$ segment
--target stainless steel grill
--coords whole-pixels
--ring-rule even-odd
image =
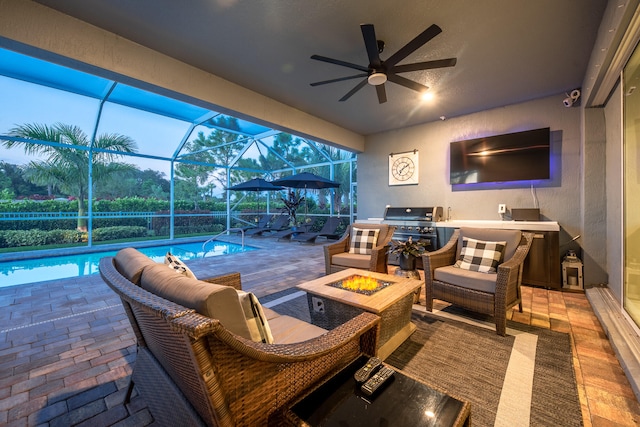
[[[443,212],[442,207],[388,207],[385,211],[383,223],[397,226],[393,236],[393,240],[406,240],[411,236],[413,240],[428,242],[427,250],[432,251],[438,248],[437,234],[434,222],[442,220]],[[389,259],[389,263],[393,265],[398,265],[397,255],[390,254]],[[418,259],[418,268],[422,268],[422,260]]]

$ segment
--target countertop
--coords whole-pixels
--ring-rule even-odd
[[[504,229],[526,230],[529,231],[559,231],[560,229],[559,224],[555,221],[521,221],[481,220],[452,220],[450,221],[440,221],[435,223],[437,228],[444,228],[448,227],[452,228],[469,227]],[[369,218],[366,220],[359,220],[356,222],[371,223],[381,223],[385,220],[382,218]]]
[[[436,227],[449,227],[453,228],[468,227],[490,228],[503,229],[509,229],[535,231],[559,231],[560,229],[559,224],[555,221],[520,221],[480,220],[452,220],[450,221],[441,221],[436,223]]]

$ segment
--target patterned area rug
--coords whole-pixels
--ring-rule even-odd
[[[573,365],[570,337],[566,334],[508,321],[507,337],[498,336],[493,329],[452,319],[455,315],[444,313],[440,315],[413,310],[413,321],[418,328],[385,362],[424,382],[471,403],[471,420],[473,426],[582,426],[582,417]],[[309,320],[306,296],[289,292],[271,296],[264,303],[279,312]]]

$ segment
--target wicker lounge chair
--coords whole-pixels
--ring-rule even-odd
[[[309,224],[293,227],[289,227],[285,229],[275,232],[268,234],[268,237],[275,238],[279,240],[283,240],[290,239],[294,234],[307,232],[307,230],[313,226]]]
[[[348,226],[344,234],[337,242],[330,244],[324,246],[325,266],[326,274],[330,274],[342,270],[349,268],[357,268],[384,273],[387,273],[387,266],[389,245],[396,227],[385,224],[375,224],[355,223]],[[351,239],[354,228],[369,230],[370,229],[379,229],[376,245],[371,250],[371,254],[350,253]]]
[[[342,220],[338,217],[329,217],[324,224],[321,229],[317,232],[307,232],[298,234],[292,237],[291,240],[300,242],[309,243],[314,243],[318,237],[325,237],[330,238],[336,235],[336,231],[340,225]]]
[[[292,401],[314,388],[363,354],[374,355],[377,344],[379,317],[370,313],[363,313],[336,328],[304,341],[290,340],[288,344],[266,344],[249,340],[232,332],[217,319],[201,315],[195,310],[163,298],[139,286],[149,274],[181,276],[163,265],[158,265],[130,248],[114,257],[104,257],[100,263],[100,274],[104,281],[119,295],[137,340],[137,355],[133,373],[133,381],[153,416],[157,425],[255,426],[282,425],[283,414]],[[240,274],[235,273],[208,280],[219,292],[228,296],[230,289],[241,287]],[[161,283],[174,283],[169,279],[162,277]],[[181,284],[185,280],[196,280],[183,277],[177,279]],[[287,327],[290,323],[285,319],[282,323]],[[272,330],[278,326],[275,321]]]
[[[282,214],[277,216],[276,216],[272,223],[268,224],[263,227],[258,227],[251,229],[247,230],[245,233],[246,236],[261,236],[265,233],[269,233],[275,231],[279,231],[285,229],[287,226],[290,218],[286,215]]]
[[[493,316],[496,324],[496,332],[500,335],[506,335],[506,312],[517,304],[522,313],[522,303],[520,289],[524,261],[529,251],[534,234],[515,230],[495,230],[463,228],[455,231],[448,243],[439,250],[422,254],[425,276],[426,309],[430,312],[433,308],[433,299],[439,299],[472,311]],[[507,242],[502,263],[498,265],[496,273],[483,273],[453,266],[459,258],[464,237],[490,242],[503,241]]]
[[[257,225],[250,225],[242,227],[237,227],[240,228],[245,232],[246,232],[251,229],[262,228],[266,227],[272,219],[272,215],[267,214],[263,214],[259,219],[256,224]]]

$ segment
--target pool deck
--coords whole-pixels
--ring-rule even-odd
[[[135,339],[119,299],[97,275],[0,288],[0,425],[15,426],[153,426],[154,421],[143,400],[136,392],[128,405],[122,405],[135,357]],[[608,425],[633,425],[640,422],[640,408],[605,335],[584,294],[553,291],[537,288],[523,287],[524,313],[511,312],[512,320],[571,333],[574,344],[574,360],[585,426]],[[206,277],[238,270],[242,275],[243,289],[252,291],[260,298],[324,275],[323,241],[313,245],[277,241],[269,238],[248,238],[246,243],[264,250],[186,262],[197,276]]]

